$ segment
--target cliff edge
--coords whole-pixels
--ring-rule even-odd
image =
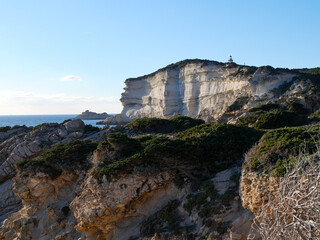
[[[135,78],[130,78],[125,81],[126,86],[122,95],[121,100],[123,107],[122,113],[118,115],[106,118],[105,122],[110,124],[125,123],[137,118],[148,117],[169,118],[176,115],[183,115],[195,118],[199,118],[209,121],[219,120],[225,122],[232,121],[233,117],[243,113],[246,109],[269,102],[282,101],[287,100],[291,97],[298,98],[310,108],[315,109],[314,102],[318,102],[318,98],[311,91],[311,81],[308,75],[297,70],[281,69],[276,69],[269,66],[257,67],[238,65],[234,63],[222,63],[214,61],[194,59],[192,60],[185,60],[168,66],[148,75]]]

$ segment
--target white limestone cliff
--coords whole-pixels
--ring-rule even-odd
[[[152,117],[167,118],[177,115],[184,115],[204,119],[208,121],[219,118],[228,111],[233,104],[240,104],[239,109],[245,109],[265,102],[277,100],[283,96],[285,92],[277,91],[279,86],[283,86],[287,83],[293,83],[298,73],[287,69],[275,69],[268,66],[259,68],[255,67],[241,66],[234,64],[225,64],[213,61],[203,60],[186,60],[175,64],[170,65],[151,74],[136,78],[130,78],[125,81],[126,87],[121,99],[123,106],[122,113],[113,117],[108,117],[105,122],[111,124],[122,122],[128,122],[134,119],[144,117]],[[296,89],[290,85],[293,89],[291,96],[306,89]]]

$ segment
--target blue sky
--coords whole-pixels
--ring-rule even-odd
[[[119,99],[123,90],[125,79],[150,73],[171,63],[188,58],[210,59],[225,62],[231,53],[237,63],[257,66],[266,65],[291,68],[314,67],[319,66],[320,46],[319,15],[320,1],[314,0],[303,1],[293,0],[236,1],[194,0],[129,1],[87,0],[28,0],[0,1],[0,114],[51,114],[78,113],[88,109],[99,112],[106,111],[110,113],[120,112],[122,108]]]

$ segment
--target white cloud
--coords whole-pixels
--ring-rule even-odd
[[[72,81],[82,81],[82,78],[79,76],[72,75],[68,75],[63,77],[59,80],[63,82]]]
[[[31,92],[17,91],[0,91],[0,115],[5,114],[73,114],[80,113],[85,110],[88,109],[92,111],[98,112],[119,113],[122,109],[121,104],[118,97],[106,97],[84,96],[79,96],[67,95],[63,93],[51,94],[40,94]]]

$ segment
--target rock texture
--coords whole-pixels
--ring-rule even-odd
[[[186,60],[184,61],[170,65],[151,74],[136,78],[130,78],[125,81],[126,86],[121,98],[123,109],[120,115],[108,117],[105,122],[111,124],[128,122],[135,118],[150,117],[168,118],[177,115],[184,115],[203,119],[209,121],[216,119],[220,119],[228,118],[228,113],[238,110],[242,110],[263,103],[270,101],[277,101],[288,100],[288,96],[299,98],[304,103],[310,107],[314,104],[314,100],[310,100],[310,85],[307,81],[299,79],[299,73],[285,69],[274,69],[271,67],[255,67],[241,66],[234,64],[225,64],[213,61],[203,60]]]
[[[71,204],[71,208],[74,212],[74,214],[78,221],[76,228],[79,232],[85,232],[87,239],[115,239],[124,240],[128,239],[133,235],[138,234],[139,226],[144,218],[153,213],[171,199],[178,197],[175,190],[172,186],[167,186],[170,180],[174,177],[168,173],[161,173],[156,176],[150,177],[135,175],[130,175],[115,181],[110,181],[104,180],[102,184],[98,184],[97,180],[90,176],[82,186],[83,191]]]
[[[256,215],[260,211],[263,204],[267,202],[271,198],[276,195],[279,190],[279,183],[282,179],[269,176],[261,173],[259,174],[254,172],[250,172],[245,169],[242,172],[240,188],[242,200],[243,207],[249,210]]]
[[[24,207],[5,220],[0,228],[0,239],[45,239],[49,240],[53,239],[57,240],[68,239],[77,239],[81,236],[74,228],[76,221],[69,207],[70,202],[72,201],[79,186],[79,182],[84,179],[84,174],[80,172],[65,172],[57,178],[53,180],[47,175],[43,173],[29,174],[18,174],[15,179],[14,192],[22,201]]]
[[[87,111],[83,112],[79,115],[75,117],[76,119],[89,120],[101,120],[106,118],[110,116],[105,112],[103,113],[90,112],[89,110],[85,110]]]
[[[12,214],[5,220],[0,228],[0,239],[39,239],[46,240],[53,239],[57,240],[68,239],[88,240],[95,239],[125,240],[130,239],[167,239],[185,240],[190,239],[190,231],[196,233],[195,240],[204,235],[209,239],[245,239],[250,229],[250,221],[253,216],[251,212],[242,208],[239,194],[234,194],[230,199],[224,199],[225,204],[220,205],[209,218],[204,218],[198,209],[194,208],[189,214],[185,209],[184,205],[188,203],[191,195],[196,194],[192,188],[192,182],[185,177],[183,186],[177,186],[175,182],[175,173],[169,170],[163,171],[156,174],[142,174],[135,172],[127,175],[123,175],[116,179],[109,180],[105,178],[98,180],[83,170],[65,171],[58,177],[52,180],[45,172],[20,171],[14,178],[14,193],[21,199],[23,207],[18,211]],[[170,212],[164,212],[169,216],[178,216],[179,234],[168,233],[164,232],[150,237],[145,235],[144,228],[152,229],[152,219],[160,220],[165,222],[166,216],[162,219],[154,216],[172,201],[178,201],[177,209]],[[216,174],[210,181],[222,197],[230,188],[234,189],[238,185],[231,177],[239,173],[240,167],[235,167]],[[207,198],[203,204],[209,203],[211,199]],[[95,153],[93,158],[102,156]]]
[[[102,142],[85,164],[76,169],[72,163],[67,168],[63,158],[59,176],[54,176],[43,167],[35,170],[31,167],[15,169],[15,162],[34,157],[60,143],[68,143],[76,139],[101,142],[111,132],[119,132],[114,137],[120,137],[125,128],[121,127],[89,133],[85,131],[85,125],[81,119],[74,119],[61,124],[44,124],[33,128],[15,127],[0,134],[0,239],[19,239],[60,240],[64,239],[91,240],[188,240],[192,239],[243,240],[247,238],[253,217],[260,209],[264,202],[277,193],[279,179],[253,173],[239,167],[240,159],[223,171],[219,172],[198,168],[199,162],[193,164],[181,162],[177,163],[175,157],[170,155],[152,159],[147,154],[143,160],[135,153],[136,162],[130,162],[124,146],[140,148],[131,142],[119,143],[110,141]],[[126,81],[126,88],[121,100],[124,106],[122,114],[106,118],[109,124],[122,123],[141,117],[151,117],[168,118],[175,115],[185,115],[204,119],[208,121],[235,122],[238,116],[245,114],[245,110],[258,104],[272,101],[283,102],[293,98],[300,101],[306,107],[313,110],[319,107],[319,91],[310,79],[302,79],[297,71],[264,67],[259,68],[199,60],[187,60],[167,67],[152,74]],[[152,140],[151,136],[140,137],[141,144]],[[157,161],[168,161],[170,165],[164,165]],[[239,174],[242,174],[239,194]],[[87,170],[92,165],[98,168]]]
[[[16,175],[15,163],[26,158],[35,156],[44,151],[57,144],[70,142],[83,137],[87,137],[84,133],[84,123],[79,119],[71,121],[69,121],[63,124],[44,124],[34,129],[23,127],[17,127],[6,132],[0,134],[0,139],[3,139],[0,143],[0,212],[0,222],[12,213],[18,210],[22,207],[20,199],[15,196],[12,191],[12,177]]]

